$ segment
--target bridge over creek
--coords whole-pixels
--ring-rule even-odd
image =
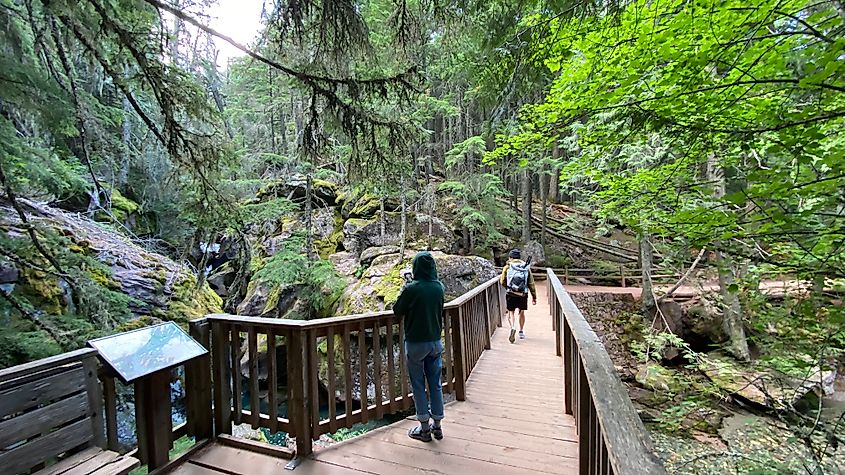
[[[570,297],[557,275],[550,269],[538,284],[538,304],[527,311],[526,338],[509,344],[507,328],[503,328],[504,290],[494,278],[447,304],[444,310],[443,390],[454,400],[447,404],[443,440],[424,443],[408,438],[406,432],[415,425],[403,345],[403,322],[388,311],[308,321],[284,320],[214,314],[190,323],[190,334],[210,352],[184,364],[187,423],[172,426],[167,391],[150,392],[151,385],[137,386],[138,447],[127,451],[117,440],[115,376],[97,365],[91,348],[0,371],[0,446],[0,473],[124,473],[142,461],[154,473],[217,475],[279,473],[286,468],[302,474],[389,473],[498,474],[502,473],[663,474],[665,470],[652,452],[650,440],[604,347]],[[232,437],[233,428],[242,425],[290,434],[296,446],[283,447]],[[326,448],[317,442],[322,435],[387,417],[397,421]],[[80,374],[80,383],[43,397],[33,397],[34,386],[47,387],[60,374]],[[42,417],[49,409],[53,415],[71,399],[84,405],[81,413],[65,422]],[[187,434],[197,442],[177,457],[169,453],[174,441]],[[36,427],[16,434],[22,420]],[[15,461],[11,472],[3,461]]]

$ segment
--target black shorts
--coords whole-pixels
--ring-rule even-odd
[[[506,305],[508,311],[513,311],[517,309],[527,310],[528,306],[528,295],[519,296],[508,293],[506,296]]]

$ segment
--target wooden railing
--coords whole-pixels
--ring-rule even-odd
[[[547,269],[549,301],[556,338],[556,349],[558,356],[563,356],[564,370],[564,411],[575,416],[579,442],[579,465],[581,474],[615,474],[619,475],[638,474],[662,475],[667,472],[653,453],[650,438],[631,401],[616,371],[613,363],[600,340],[573,301],[552,269]]]
[[[232,424],[248,423],[254,428],[266,428],[273,432],[283,431],[296,438],[297,457],[311,453],[311,443],[323,434],[409,409],[411,404],[404,345],[404,322],[390,311],[379,312],[304,321],[216,314],[191,322],[191,335],[203,344],[210,342],[211,364],[200,362],[186,366],[188,406],[187,433],[198,437],[231,433]],[[490,347],[490,338],[496,326],[500,326],[504,307],[504,294],[496,276],[444,306],[443,390],[455,393],[457,400],[465,399],[465,382],[484,350]],[[280,411],[282,399],[286,410]]]

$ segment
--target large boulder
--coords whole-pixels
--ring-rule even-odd
[[[533,266],[542,266],[546,264],[546,258],[544,249],[540,242],[536,241],[529,241],[522,246],[522,258],[527,261],[530,257]]]
[[[401,263],[398,254],[387,254],[376,257],[364,273],[358,283],[348,289],[342,300],[343,314],[382,310],[392,307],[398,297],[404,282],[402,272],[411,269],[411,260],[417,252],[409,250]],[[498,272],[491,262],[480,257],[452,255],[434,250],[432,254],[436,262],[439,279],[444,283],[447,301],[459,296],[490,279],[497,276]]]
[[[360,267],[358,256],[346,251],[342,251],[329,255],[328,259],[331,263],[338,274],[345,277],[352,283],[357,280],[356,274]]]
[[[61,347],[50,343],[44,352],[23,355],[17,352],[13,359],[0,358],[0,365],[22,363],[21,359],[49,356],[45,353],[70,349],[95,336],[127,330],[167,320],[186,325],[189,320],[222,311],[222,301],[206,283],[198,287],[196,275],[188,268],[163,255],[143,248],[113,229],[75,213],[69,213],[46,205],[18,199],[30,222],[39,228],[42,243],[75,275],[76,286],[84,295],[75,296],[71,284],[52,273],[21,267],[2,258],[3,288],[15,298],[32,305],[41,324],[58,328],[73,323],[73,333],[67,331]],[[16,211],[6,204],[0,204],[0,226],[6,239],[7,249],[24,252],[32,245],[29,236]],[[2,332],[2,337],[17,342],[36,337],[38,330],[30,327],[30,321],[18,321],[16,316]],[[48,270],[51,266],[33,249],[34,257],[30,258]],[[80,300],[87,308],[82,314],[75,306]]]
[[[398,246],[389,245],[387,246],[380,246],[368,248],[362,252],[359,260],[361,265],[368,268],[375,258],[385,255],[392,254],[399,254],[400,250]]]

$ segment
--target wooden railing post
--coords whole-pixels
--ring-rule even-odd
[[[85,381],[90,413],[89,415],[94,436],[94,444],[99,447],[106,447],[106,437],[104,431],[105,425],[103,419],[103,399],[101,389],[98,378],[98,362],[96,356],[92,354],[81,361],[85,374]]]
[[[466,400],[465,382],[466,382],[465,359],[465,348],[463,343],[464,339],[462,320],[459,307],[458,309],[449,309],[447,317],[451,319],[452,335],[452,344],[454,364],[455,384],[455,396],[457,400],[462,401]]]
[[[107,444],[106,449],[117,452],[120,448],[117,431],[117,424],[116,389],[114,377],[104,373],[101,378],[103,389],[103,394],[105,409],[106,430]]]
[[[229,330],[228,325],[221,323],[213,323],[211,329],[213,376],[213,394],[214,420],[213,435],[228,434],[232,432],[231,423],[232,401],[230,357],[229,338]]]
[[[213,425],[211,370],[211,355],[208,354],[185,364],[185,379],[187,406],[187,433],[198,440],[207,439],[213,437]],[[189,327],[190,335],[204,347],[210,350],[210,324],[206,319],[191,321]]]
[[[623,265],[621,265],[620,268],[621,281],[621,285],[624,289],[626,286],[626,282],[625,269]]]
[[[312,452],[312,443],[310,417],[310,411],[306,403],[306,388],[308,387],[306,379],[306,369],[308,365],[308,358],[303,341],[304,333],[301,329],[295,328],[291,330],[288,351],[288,383],[292,390],[292,398],[289,402],[288,411],[293,433],[296,438],[296,454],[297,458],[305,457]],[[362,385],[362,390],[366,390],[365,381]]]

